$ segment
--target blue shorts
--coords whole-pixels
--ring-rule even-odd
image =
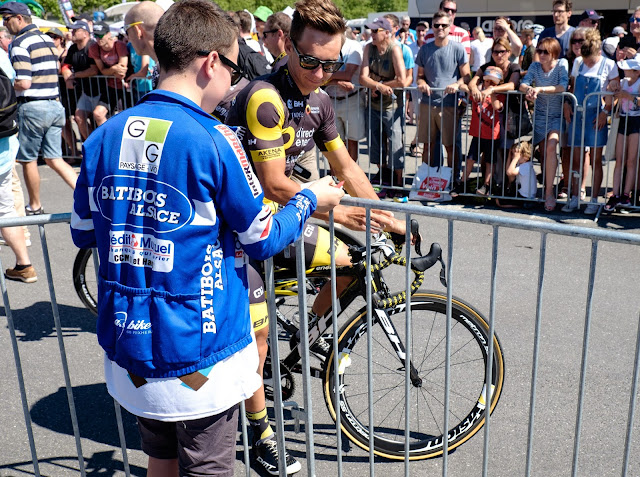
[[[65,124],[65,110],[62,104],[56,100],[37,100],[18,104],[19,137],[20,145],[16,160],[20,162],[29,162],[37,160],[39,153],[46,159],[56,159],[62,157],[61,140],[62,129]]]

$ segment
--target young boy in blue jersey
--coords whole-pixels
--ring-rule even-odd
[[[149,457],[148,476],[233,475],[238,403],[252,395],[261,383],[257,373],[258,355],[249,320],[246,254],[261,261],[284,248],[301,234],[305,221],[314,211],[329,212],[345,193],[328,177],[295,194],[277,216],[262,204],[263,191],[234,132],[208,115],[240,76],[237,64],[238,46],[234,28],[215,4],[206,0],[183,0],[173,5],[159,20],[155,33],[155,48],[160,67],[159,89],[148,94],[138,105],[117,115],[96,130],[84,144],[82,169],[77,185],[71,228],[73,240],[78,247],[97,247],[100,258],[98,340],[105,351],[105,377],[109,393],[126,409],[137,416],[143,450]]]

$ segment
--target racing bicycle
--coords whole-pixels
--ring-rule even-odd
[[[435,242],[427,255],[413,258],[410,265],[415,277],[411,285],[411,342],[404,340],[406,321],[406,291],[392,292],[382,272],[391,266],[406,267],[406,258],[397,253],[404,237],[396,238],[396,245],[385,235],[378,236],[371,245],[372,312],[371,331],[367,324],[366,248],[350,236],[342,234],[339,238],[349,245],[352,265],[335,269],[337,276],[348,276],[353,279],[338,298],[339,308],[338,317],[349,314],[339,330],[337,354],[332,345],[333,314],[331,310],[309,326],[310,352],[320,364],[311,368],[311,375],[322,380],[325,403],[332,418],[336,421],[337,407],[334,389],[339,388],[341,431],[356,445],[369,452],[369,420],[367,334],[371,334],[372,349],[374,454],[390,459],[405,460],[405,384],[406,349],[410,347],[410,389],[409,458],[415,460],[441,456],[444,451],[444,405],[446,325],[447,297],[442,292],[421,290],[425,271],[440,262],[440,281],[446,286],[445,269],[440,246]],[[453,450],[475,435],[485,423],[487,408],[493,412],[501,395],[505,371],[502,347],[496,333],[490,338],[488,320],[469,303],[454,297],[451,301],[449,419],[448,450]],[[298,294],[299,289],[294,270],[276,265],[274,273],[279,342],[288,341],[289,350],[280,362],[282,398],[287,401],[295,392],[294,374],[301,371]],[[95,273],[91,250],[80,250],[74,264],[74,284],[83,303],[96,313]],[[330,277],[329,266],[308,268],[305,280],[309,311],[314,298]],[[267,397],[273,397],[273,380],[270,375],[271,367],[268,361],[263,369]],[[493,340],[493,357],[489,394],[486,388],[489,339]],[[338,364],[338,383],[335,379],[334,366]]]

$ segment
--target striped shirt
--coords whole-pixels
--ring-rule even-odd
[[[17,97],[34,98],[45,100],[57,99],[59,95],[58,86],[58,59],[53,50],[54,44],[51,38],[41,33],[35,24],[30,24],[21,31],[11,44],[10,53],[12,64],[16,72],[16,80],[31,80],[31,87],[23,91],[16,91]]]
[[[448,37],[450,41],[461,43],[464,47],[468,58],[470,54],[470,37],[469,32],[465,29],[461,27],[456,26],[452,24],[450,28]],[[435,41],[435,35],[433,29],[430,29],[427,33],[425,37],[425,43],[429,43]]]

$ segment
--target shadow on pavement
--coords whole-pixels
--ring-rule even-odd
[[[96,442],[120,448],[120,443],[115,415],[114,402],[108,393],[104,383],[73,387],[73,392],[75,405],[78,418],[78,425],[81,437]],[[60,387],[58,391],[37,401],[31,408],[31,416],[34,423],[52,431],[73,436],[73,430],[69,411],[66,391],[64,387]],[[122,408],[122,415],[126,441],[128,449],[135,450],[140,450],[140,440],[134,416]]]
[[[39,301],[25,308],[11,310],[17,335],[17,340],[25,342],[38,341],[48,337],[55,337],[55,325],[50,301]],[[84,308],[65,305],[58,305],[62,330],[65,338],[83,332],[96,333],[96,317]],[[3,306],[0,313],[6,316]]]

